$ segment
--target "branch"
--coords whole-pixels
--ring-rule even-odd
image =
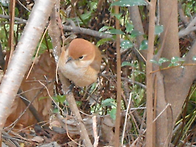
[[[189,24],[187,27],[179,32],[179,38],[181,38],[185,36],[194,31],[196,31],[196,16]]]
[[[112,38],[113,36],[109,34],[100,32],[98,31],[93,30],[85,28],[83,28],[75,26],[75,24],[71,23],[71,27],[70,25],[63,25],[63,29],[66,31],[70,31],[75,33],[79,33],[88,35],[101,38]],[[28,22],[24,19],[19,18],[15,17],[14,20],[17,21],[19,22],[17,23],[24,23]],[[0,18],[9,19],[10,19],[10,16],[8,15],[4,15],[0,14]],[[52,15],[54,15],[53,13]]]
[[[0,133],[1,133],[7,118],[10,113],[11,107],[18,90],[20,86],[24,76],[30,65],[32,61],[32,57],[44,29],[46,25],[53,6],[54,6],[55,1],[53,0],[49,0],[45,1],[41,0],[37,0],[31,14],[30,15],[28,22],[24,30],[19,43],[18,43],[15,51],[9,65],[6,73],[3,78],[2,82],[0,86],[0,98],[1,96],[0,103]]]
[[[26,23],[27,21],[27,20],[16,17],[15,16],[14,20],[19,22],[20,23]],[[10,19],[10,16],[8,15],[4,15],[0,14],[0,18],[9,19]]]
[[[76,25],[69,26],[65,25],[63,26],[65,31],[71,31],[75,33],[80,33],[96,37],[103,38],[112,38],[113,36],[109,34],[104,33],[89,29],[78,27],[74,26]]]
[[[69,105],[70,108],[72,112],[77,120],[78,124],[77,127],[79,131],[80,129],[80,133],[81,137],[84,141],[85,146],[87,147],[91,147],[93,146],[90,139],[86,128],[83,121],[78,109],[76,102],[75,97],[74,97],[72,92],[71,92],[67,94],[66,95],[66,100],[68,101]],[[70,83],[63,75],[59,70],[59,75],[62,85],[63,90],[66,92],[68,90],[67,87],[69,87]]]
[[[58,25],[56,20],[60,17],[59,14],[59,6],[60,8],[59,0],[58,0],[58,4],[56,4],[56,5],[52,10],[52,12],[50,18],[50,22],[49,29],[48,31],[51,38],[52,43],[53,47],[53,54],[55,58],[55,62],[57,63],[61,52],[61,34],[60,29]]]
[[[178,2],[178,6],[179,16],[182,21],[186,27],[188,25],[189,21],[188,17],[186,16],[182,7],[182,6],[181,2]]]

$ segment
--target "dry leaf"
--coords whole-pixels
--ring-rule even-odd
[[[114,143],[114,134],[113,130],[115,126],[114,119],[113,121],[109,115],[104,115],[106,116],[96,116],[97,118],[97,130],[99,138],[102,138],[103,141],[106,142],[111,145]],[[80,130],[78,130],[77,125],[78,122],[76,120],[73,116],[66,116],[66,118],[58,117],[58,115],[54,116],[50,122],[51,129],[53,126],[57,127],[58,126],[53,124],[58,124],[59,129],[61,129],[63,128],[68,132],[69,136],[80,135]],[[83,123],[84,123],[87,130],[87,131],[91,137],[94,135],[93,130],[93,122],[91,117],[86,117],[83,119]],[[53,130],[55,131],[56,128]],[[60,124],[62,125],[59,125]]]
[[[23,93],[21,95],[25,97],[30,103],[33,99],[34,100],[33,105],[35,109],[36,109],[38,113],[44,120],[48,120],[51,106],[51,99],[49,98],[48,92],[52,96],[53,95],[53,91],[55,75],[55,69],[56,69],[54,60],[50,55],[50,53],[46,52],[41,55],[41,56],[38,62],[34,66],[27,80],[25,77],[21,85],[20,89]],[[14,121],[19,118],[20,114],[25,110],[26,106],[22,100],[17,96],[12,107],[12,112],[8,118],[6,124],[6,126],[10,125]],[[28,109],[22,117],[21,117],[17,123],[17,127],[25,127],[36,123],[37,121],[30,111]],[[46,89],[42,84],[43,84],[47,87],[48,93]]]
[[[36,136],[31,139],[31,140],[35,142],[40,143],[44,141],[43,137],[39,136]]]

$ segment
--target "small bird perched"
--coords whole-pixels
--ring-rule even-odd
[[[76,39],[72,40],[68,47],[66,51],[63,50],[60,56],[58,66],[63,75],[70,80],[73,81],[76,86],[81,86],[79,87],[87,86],[97,81],[98,73],[100,71],[101,61],[101,53],[95,45],[94,45],[90,42],[86,40],[78,38],[79,39]]]

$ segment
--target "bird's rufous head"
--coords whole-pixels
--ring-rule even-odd
[[[74,64],[75,64],[82,67],[83,66],[87,66],[94,60],[95,56],[95,47],[96,49],[95,45],[94,45],[90,42],[86,40],[78,38],[79,39],[76,39],[72,40],[68,47],[67,51],[68,55],[66,63],[70,62],[74,62]]]

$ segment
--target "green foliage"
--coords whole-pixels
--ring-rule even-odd
[[[129,66],[133,67],[134,65],[134,64],[130,62],[124,61],[123,63],[122,61],[121,67],[128,66]]]
[[[109,106],[115,106],[116,108],[115,100],[110,98],[103,100],[101,105],[102,107]]]
[[[0,0],[0,2],[3,6],[8,7],[9,5],[9,1],[7,0]]]
[[[160,35],[163,31],[164,30],[163,25],[156,25],[155,28],[155,33],[156,35]]]
[[[193,56],[192,59],[194,61],[196,61],[196,56]]]
[[[126,6],[124,7],[134,6],[145,5],[149,4],[144,0],[120,0],[116,2],[114,2],[113,1],[112,6],[115,5],[123,7]]]
[[[128,33],[132,33],[132,32],[134,28],[134,26],[129,22],[127,22],[125,26],[126,28],[125,32]]]
[[[171,60],[171,64],[170,62],[169,67],[174,66],[182,65],[182,64],[184,61],[185,60],[179,57],[172,57]]]
[[[116,108],[112,108],[109,114],[110,114],[110,116],[114,121],[116,118]]]
[[[134,29],[131,33],[131,37],[133,37],[134,38],[138,36],[143,35],[142,33],[137,30]]]
[[[114,16],[119,20],[121,21],[122,17],[122,13],[117,14],[113,13],[112,12],[112,16]]]
[[[112,27],[108,26],[104,26],[98,31],[102,32],[114,35],[119,34],[123,34],[125,33],[120,30],[116,29],[115,29]]]
[[[149,60],[153,63],[159,65],[157,66],[162,66],[163,63],[169,62],[171,63],[167,66],[169,67],[182,65],[184,63],[184,59],[179,57],[172,57],[171,60],[170,60],[166,58],[163,57],[161,58],[157,61],[154,59]]]
[[[184,10],[186,15],[190,17],[192,17],[193,14],[196,13],[196,1],[194,0],[183,0],[182,2],[182,6]]]
[[[117,103],[116,105],[116,100],[111,98],[106,98],[108,99],[103,100],[99,106],[99,104],[95,104],[97,105],[91,108],[92,113],[95,113],[100,112],[98,113],[102,115],[104,113],[105,115],[105,113],[110,115],[110,116],[114,121],[116,118],[116,107]]]
[[[150,60],[151,62],[160,66],[162,66],[163,63],[171,61],[169,59],[162,57],[164,58],[161,58],[157,61],[153,59]]]
[[[140,45],[139,49],[142,50],[147,50],[148,48],[148,41],[147,40],[143,40]]]
[[[133,47],[133,43],[132,42],[128,40],[123,40],[125,41],[122,41],[120,46],[121,46],[122,49],[127,49]]]
[[[64,103],[66,98],[65,95],[56,95],[58,96],[54,96],[53,98],[55,101],[56,102],[62,104]]]

